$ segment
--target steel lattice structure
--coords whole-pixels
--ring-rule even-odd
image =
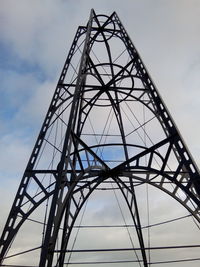
[[[105,182],[111,179],[116,185],[124,197],[132,217],[141,250],[141,258],[144,266],[148,266],[146,251],[140,219],[140,213],[135,192],[135,185],[146,183],[151,185],[166,193],[179,202],[200,222],[200,179],[199,172],[155,86],[152,81],[137,51],[118,17],[115,11],[111,16],[97,15],[92,9],[87,26],[79,26],[61,74],[52,100],[17,193],[3,232],[1,237],[0,250],[1,264],[21,226],[40,206],[48,201],[49,205],[46,213],[47,221],[44,228],[44,237],[42,241],[39,267],[64,266],[66,252],[70,236],[76,219],[87,198],[101,185],[107,186]],[[58,242],[58,235],[62,236]]]

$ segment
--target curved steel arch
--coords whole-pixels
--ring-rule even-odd
[[[152,148],[146,150],[145,146],[140,146],[132,144],[126,144],[127,146],[139,148],[143,150],[132,158],[128,160],[130,165],[126,167],[127,161],[112,169],[106,167],[104,170],[105,175],[109,175],[109,173],[113,173],[118,177],[122,176],[132,178],[143,182],[148,183],[163,191],[172,197],[179,202],[200,222],[199,205],[200,207],[199,197],[196,191],[195,185],[190,183],[188,181],[183,184],[182,180],[186,176],[191,176],[191,173],[186,172],[182,162],[177,162],[176,169],[167,172],[162,169],[164,168],[156,168],[151,166],[151,162],[148,162],[144,165],[140,164],[140,158],[145,155],[152,154],[148,159],[155,157],[153,154],[160,158],[163,164],[168,164],[165,162],[166,158],[164,154],[161,154],[155,149],[167,143],[169,144],[168,152],[173,150],[172,146],[173,138],[174,137],[164,140]],[[108,147],[115,146],[121,146],[123,144],[115,143],[108,144],[96,145],[89,148],[91,149],[108,146]],[[165,180],[170,181],[174,186],[171,191],[165,187]],[[150,178],[137,176],[137,172],[140,173],[149,173],[154,177]],[[176,193],[179,187],[185,194],[185,199],[183,199]],[[194,209],[191,208],[187,203],[192,200],[195,204]],[[182,175],[182,179],[176,179],[177,175]],[[161,180],[154,181],[159,175]],[[83,151],[86,148],[81,148],[79,152]],[[120,180],[124,186],[123,180]],[[133,163],[137,160],[137,164]],[[131,190],[128,191],[131,193]],[[179,172],[178,174],[177,169]],[[108,172],[108,174],[105,173]]]
[[[110,177],[118,184],[128,206],[135,224],[140,245],[144,267],[148,266],[146,252],[140,220],[140,214],[135,193],[134,181],[139,181],[150,184],[167,193],[179,202],[200,222],[200,178],[199,171],[185,145],[172,119],[148,73],[138,53],[115,12],[109,16],[97,15],[92,9],[87,26],[79,26],[64,66],[46,116],[20,185],[0,240],[0,264],[4,259],[6,254],[21,226],[33,212],[47,200],[52,202],[48,210],[48,222],[44,221],[45,228],[39,261],[39,267],[54,266],[55,245],[57,241],[58,232],[62,223],[63,230],[58,259],[56,266],[63,267],[66,249],[70,234],[78,214],[86,200],[102,182]],[[156,119],[155,129],[150,124],[152,117],[148,119],[148,112],[154,115]],[[171,190],[166,186],[166,180],[171,182],[175,185]],[[185,198],[180,197],[178,193],[180,189],[185,193]],[[112,47],[114,39],[117,44],[116,50]],[[116,164],[116,158],[120,156],[120,164]],[[109,148],[114,148],[115,144],[118,150],[105,150]],[[109,157],[110,161],[107,165],[105,157]],[[111,140],[107,141],[106,137],[110,136]],[[127,80],[128,76],[131,80],[131,84]],[[136,122],[137,128],[132,122]],[[188,202],[192,201],[192,207]],[[114,167],[110,162],[114,162]]]

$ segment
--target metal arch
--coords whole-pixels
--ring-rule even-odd
[[[181,144],[175,144],[176,148],[174,148],[177,153],[182,153],[184,149],[185,154],[183,156],[184,160],[188,161],[191,164],[195,171],[197,180],[200,181],[199,171],[192,157],[187,149],[177,128],[168,110],[165,105],[148,73],[148,72],[138,53],[122,24],[116,13],[115,12],[114,16],[121,30],[120,33],[123,40],[131,57],[131,58],[135,58],[135,55],[137,57],[136,64],[142,80],[144,85],[148,90],[148,94],[150,95],[150,98],[152,98],[155,109],[156,112],[157,110],[157,117],[159,120],[167,136],[169,135],[173,135],[175,133],[179,136]],[[199,191],[199,189],[196,190]]]
[[[40,182],[36,175],[32,176],[31,173],[34,167],[37,158],[41,149],[46,133],[51,122],[51,119],[57,108],[56,104],[60,101],[61,84],[63,83],[65,75],[69,67],[69,64],[74,53],[76,48],[77,42],[82,34],[83,28],[79,27],[76,34],[71,46],[70,51],[66,60],[59,79],[56,89],[51,102],[46,116],[37,140],[23,176],[12,207],[5,226],[1,236],[0,243],[0,264],[2,259],[5,255],[9,246],[16,234],[19,228],[37,206],[39,206],[51,193],[46,192],[48,188],[44,188]],[[37,203],[34,200],[31,196],[30,197],[26,191],[31,178],[34,180],[44,194],[46,196]],[[20,208],[22,204],[23,200],[25,196],[27,197],[29,202],[34,204],[34,208],[32,209],[26,214]],[[18,218],[18,224],[15,223]],[[53,171],[52,174],[56,174]]]
[[[158,178],[160,175],[159,171],[158,171],[154,169],[150,170],[146,168],[143,167],[139,168],[135,171],[135,174],[133,174],[134,170],[130,171],[125,171],[120,174],[119,173],[118,182],[125,187],[121,190],[125,193],[131,197],[132,193],[129,189],[126,182],[126,185],[123,180],[124,177],[128,177],[134,179],[135,181],[139,181],[143,184],[144,183],[146,183],[162,191],[167,194],[181,204],[184,208],[188,210],[191,215],[199,222],[200,222],[200,218],[199,213],[200,211],[199,206],[191,208],[191,205],[188,205],[190,201],[190,203],[194,203],[195,202],[191,202],[192,196],[191,194],[187,196],[187,194],[185,200],[185,201],[181,199],[179,195],[175,193],[178,189],[182,189],[182,191],[186,194],[185,189],[180,187],[182,187],[181,183],[176,184],[172,192],[170,191],[166,188],[164,186],[166,180],[173,182],[170,177],[170,176],[166,174],[166,173],[162,175],[160,180],[163,179],[162,182],[154,182],[153,179],[144,178],[139,176],[138,174],[143,174],[147,172],[155,176],[153,177]],[[123,191],[127,190],[126,191],[126,192]],[[135,185],[138,186],[140,185]]]
[[[123,26],[115,12],[114,16],[121,31],[120,32],[121,37],[131,57],[132,58],[136,58],[136,66],[141,76],[141,78],[145,88],[148,89],[147,93],[148,93],[155,109],[156,114],[158,119],[162,125],[163,129],[167,136],[176,135],[179,140],[174,143],[173,150],[178,160],[182,159],[186,168],[190,174],[192,179],[191,184],[193,184],[196,192],[196,198],[199,199],[200,187],[200,178],[199,171],[192,157],[187,149],[177,128],[162,99],[159,94],[148,73],[137,51]]]
[[[47,199],[54,194],[55,190],[54,186],[58,177],[57,171],[52,171],[54,177],[54,181],[46,188],[44,188],[37,177],[37,170],[35,174],[30,174],[35,172],[30,170],[29,177],[30,178],[26,180],[34,179],[37,183],[40,189],[40,191],[33,198],[29,197],[27,203],[23,203],[20,207],[19,202],[14,206],[18,213],[13,213],[13,218],[8,218],[12,221],[13,227],[14,231],[10,231],[5,241],[2,241],[3,248],[1,252],[2,254],[0,259],[0,263],[5,256],[8,248],[10,244],[13,240],[15,236],[19,229],[25,221],[33,212],[36,209]],[[73,181],[75,181],[74,188],[79,181],[89,177],[93,177],[101,174],[103,170],[108,169],[108,166],[88,147],[80,139],[78,144],[81,144],[83,148],[81,150],[93,157],[93,162],[97,163],[91,167],[88,161],[88,167],[79,171],[77,178]],[[29,202],[34,203],[33,207],[29,209],[26,213],[22,210],[24,204],[26,204]],[[63,171],[62,178],[64,182],[63,186],[66,188],[69,188],[69,183],[65,177],[67,172]],[[28,192],[23,192],[25,193],[19,195],[18,198],[19,200],[19,197],[23,198],[24,196],[28,197]],[[40,199],[36,201],[35,198],[42,194],[45,196],[40,198]],[[93,184],[93,182],[86,183],[86,187]],[[15,216],[18,220],[17,225],[14,220]],[[77,190],[83,191],[81,186]],[[77,151],[76,156],[80,153]],[[69,174],[73,173],[71,170]],[[9,223],[10,228],[12,225]],[[11,229],[5,229],[7,231]],[[72,153],[71,157],[74,155]],[[76,202],[75,200],[74,198],[74,202]],[[83,192],[80,193],[83,194]],[[11,212],[12,215],[12,209]],[[72,158],[71,161],[72,163]]]
[[[76,219],[81,209],[85,202],[98,185],[107,178],[102,176],[98,176],[93,178],[93,180],[85,183],[84,186],[78,186],[79,181],[77,181],[72,184],[68,185],[68,192],[65,197],[62,203],[62,206],[59,207],[59,211],[57,212],[53,231],[50,240],[50,245],[48,248],[48,252],[46,258],[46,262],[47,266],[52,266],[54,255],[54,251],[56,243],[58,232],[60,228],[61,220],[66,212],[65,219],[66,221],[64,226],[65,226],[63,230],[62,239],[61,252],[59,257],[58,266],[63,266],[65,253],[63,255],[62,251],[66,250],[66,246],[67,246],[72,229]],[[76,208],[73,212],[68,205],[73,202]],[[80,195],[79,202],[76,202],[75,194]],[[90,170],[87,170],[88,175],[91,179]],[[80,175],[79,180],[84,179],[84,175],[82,178]],[[96,171],[96,176],[98,173]],[[89,192],[84,192],[87,191]]]
[[[139,180],[152,185],[160,189],[165,192],[178,201],[200,222],[200,198],[196,190],[195,184],[190,180],[195,181],[196,177],[196,174],[192,173],[190,169],[187,169],[184,165],[184,161],[179,161],[174,171],[168,172],[164,171],[164,168],[167,164],[168,157],[170,152],[173,151],[174,139],[176,139],[176,136],[167,138],[159,143],[150,148],[145,150],[127,161],[119,165],[111,171],[115,173],[119,176],[129,177],[133,179]],[[170,144],[166,155],[159,155],[163,162],[161,168],[156,168],[151,166],[152,164],[153,154],[156,153],[156,150],[167,143]],[[165,180],[168,180],[175,184],[175,186],[171,191],[165,187]],[[146,167],[144,164],[140,164],[140,159],[149,154],[150,155]],[[178,189],[180,189],[185,193],[185,197],[183,200],[178,193]],[[138,173],[145,174],[145,178],[138,176]],[[193,210],[188,202],[193,201]],[[159,176],[162,178],[158,181],[153,180]],[[149,178],[149,174],[156,176],[151,179]],[[127,168],[127,163],[130,165]],[[186,182],[183,185],[183,180]],[[123,182],[123,180],[120,181]]]
[[[71,189],[71,195],[67,196],[66,197],[63,203],[63,207],[62,212],[65,210],[70,200],[68,199],[73,199],[74,202],[75,198],[74,195],[80,192],[81,191],[83,198],[82,197],[82,202],[79,202],[76,206],[76,211],[75,209],[73,216],[71,213],[70,215],[72,219],[70,225],[68,222],[67,228],[67,232],[63,237],[63,243],[59,252],[60,254],[57,262],[56,267],[62,267],[64,263],[65,258],[65,254],[71,233],[77,217],[82,208],[86,201],[93,192],[101,183],[109,178],[112,178],[118,185],[120,190],[126,201],[128,207],[135,226],[136,228],[137,235],[140,236],[140,230],[142,230],[138,228],[138,224],[137,219],[136,219],[132,209],[133,208],[132,204],[125,195],[123,188],[121,188],[120,183],[124,185],[124,184],[115,177],[110,176],[110,171],[112,174],[112,170],[108,171],[100,172],[99,176],[92,181],[85,184],[87,185],[80,187],[79,187],[75,190]],[[146,259],[145,250],[144,244],[141,243],[142,238],[138,238],[141,246],[141,253],[143,254],[143,258]],[[55,248],[51,247],[49,250],[49,259],[50,267],[53,259],[53,252]],[[144,263],[144,266],[147,266],[147,259]],[[84,190],[88,190],[88,192],[84,194]],[[55,229],[59,230],[59,225]],[[57,237],[57,233],[56,232],[55,237],[56,238]],[[55,239],[53,243],[55,244]],[[127,185],[125,185],[126,189]],[[61,220],[61,215],[60,218]]]
[[[92,181],[87,183],[83,186],[75,189],[78,183],[77,181],[71,186],[70,190],[71,194],[66,195],[65,199],[63,202],[62,213],[64,213],[70,198],[75,202],[75,195],[81,191],[81,195],[83,196],[81,200],[78,204],[76,202],[76,209],[73,214],[69,211],[72,219],[70,224],[67,225],[67,232],[63,240],[64,244],[62,246],[60,250],[60,254],[57,266],[63,266],[64,261],[64,257],[67,246],[73,226],[78,215],[85,202],[95,189],[100,184],[108,178],[112,178],[118,184],[119,188],[123,195],[129,208],[132,217],[135,225],[137,226],[133,212],[133,193],[129,185],[125,184],[123,178],[119,178],[123,175],[123,177],[129,177],[133,179],[137,180],[137,175],[133,175],[135,171],[134,169],[147,171],[153,173],[157,175],[161,175],[167,179],[173,181],[170,176],[165,173],[160,173],[160,171],[152,168],[146,168],[142,166],[135,166],[129,170],[124,170],[120,169],[117,173],[116,169],[106,170],[102,172],[99,172],[99,176]],[[200,218],[196,216],[196,211],[192,210],[189,205],[188,207],[185,202],[180,199],[177,195],[173,194],[162,186],[153,182],[152,180],[144,179],[138,177],[138,180],[148,183],[163,191],[168,194],[180,203],[199,221]],[[49,255],[52,263],[53,257],[52,253],[54,249],[52,246],[49,250]],[[60,221],[62,217],[60,213],[59,225],[54,228],[58,231],[60,227]],[[184,189],[181,183],[177,183],[177,187]],[[58,235],[55,231],[54,239]],[[87,178],[91,177],[89,171]],[[143,246],[142,253],[146,249]],[[128,193],[132,196],[129,198],[127,193]],[[84,177],[80,177],[80,180],[85,178]],[[98,171],[94,174],[98,175]],[[55,244],[55,240],[51,243]],[[83,191],[88,191],[87,194]]]
[[[173,181],[171,177],[165,173],[161,173],[160,170],[157,170],[150,167],[138,166],[133,167],[129,170],[126,169],[124,170],[118,167],[110,170],[105,170],[103,176],[94,180],[91,184],[96,182],[92,188],[87,185],[81,187],[81,190],[87,190],[89,187],[89,191],[82,200],[82,201],[79,205],[74,213],[73,219],[70,226],[68,224],[68,231],[65,239],[65,243],[61,248],[60,252],[63,256],[60,256],[59,265],[57,266],[62,266],[64,259],[64,253],[66,249],[72,228],[77,217],[82,207],[86,200],[89,196],[101,182],[108,178],[111,178],[116,181],[125,199],[131,213],[134,222],[135,218],[132,211],[133,207],[133,193],[129,186],[119,177],[121,176],[126,177],[130,177],[137,180],[137,175],[133,175],[135,171],[133,169],[139,170],[143,170],[147,172],[153,173],[157,175],[161,175],[167,179]],[[168,194],[180,203],[199,221],[200,217],[197,217],[196,210],[195,211],[190,208],[185,201],[182,201],[177,195],[172,193],[159,184],[151,182],[153,180],[146,179],[146,180],[139,177],[138,176],[138,180],[148,183],[154,186]],[[177,186],[185,191],[185,187],[181,183],[177,182]],[[67,201],[67,195],[63,205],[63,209],[65,208]],[[80,188],[77,189],[73,191],[73,195],[79,192]],[[131,198],[128,197],[127,192],[131,195]],[[193,195],[189,194],[191,199]],[[145,249],[143,246],[142,253]],[[153,153],[157,153],[156,151]],[[137,225],[136,223],[135,221],[135,225]],[[58,227],[55,228],[58,229]]]
[[[109,91],[110,90],[108,90],[104,92],[108,95],[108,99],[110,100],[112,108],[113,108],[118,125],[121,135],[122,140],[122,144],[126,161],[127,161],[129,157],[128,154],[128,150],[127,150],[125,134],[123,122],[121,113],[121,109],[120,104],[118,98],[118,94],[117,90],[114,92],[116,101],[114,101]],[[132,190],[134,206],[135,206],[135,213],[136,221],[134,219],[134,223],[137,221],[137,231],[139,243],[140,243],[144,266],[148,267],[146,253],[144,246],[143,234],[141,230],[140,218],[139,213],[137,202],[137,200],[135,196],[134,189],[132,182],[130,178],[130,183]],[[132,64],[133,59],[125,65],[127,66],[123,66],[121,70],[115,74],[114,70],[114,66],[112,62],[112,58],[110,48],[106,38],[105,37],[104,33],[102,33],[104,41],[106,47],[109,60],[110,69],[111,73],[111,80],[105,85],[103,87],[108,88],[113,84],[116,88],[116,79],[119,75],[124,74],[124,73],[130,64]]]
[[[55,192],[55,189],[47,193],[48,187],[44,188],[37,177],[38,170],[34,170],[35,164],[44,141],[44,138],[51,123],[52,118],[59,106],[65,102],[62,99],[61,90],[63,87],[64,80],[70,64],[72,58],[75,52],[76,47],[80,36],[86,32],[87,27],[79,27],[76,34],[70,49],[68,56],[66,60],[59,79],[56,89],[51,102],[46,116],[37,140],[23,176],[12,207],[0,239],[0,264],[1,264],[6,254],[9,247],[17,233],[20,227],[23,223],[34,210],[51,195]],[[45,196],[37,202],[34,199],[27,191],[28,183],[29,185],[31,178],[38,185],[41,191]],[[49,187],[55,185],[58,178],[58,170],[42,170],[41,173],[48,173],[53,174],[55,181]],[[25,213],[21,208],[24,204],[24,201],[33,205],[32,209]],[[73,97],[71,93],[67,89],[68,99]],[[36,175],[32,175],[35,173]]]
[[[128,177],[132,179],[139,180],[143,182],[148,183],[154,186],[163,191],[172,197],[180,203],[200,222],[200,218],[199,214],[200,204],[199,198],[195,191],[195,187],[188,181],[187,185],[182,184],[182,180],[187,176],[192,177],[193,174],[189,170],[185,170],[184,162],[179,162],[177,168],[169,173],[164,171],[164,166],[166,166],[168,158],[170,153],[173,149],[174,142],[177,138],[177,136],[172,136],[167,138],[159,143],[148,149],[141,147],[144,151],[139,154],[112,169],[107,170],[104,171],[106,176],[112,177],[114,180],[114,176],[122,177]],[[153,154],[157,155],[162,160],[163,164],[160,169],[153,168],[151,165],[151,161],[153,157]],[[166,144],[170,144],[165,156],[161,154],[156,150]],[[172,191],[168,190],[165,186],[165,179],[170,181],[176,185]],[[149,155],[147,154],[151,154],[148,161],[146,166],[140,164],[140,158]],[[181,199],[177,193],[177,190],[180,188],[186,195],[186,199]],[[121,184],[123,184],[124,188],[131,194],[133,193],[127,185],[123,182],[123,178],[122,179],[118,178]],[[195,206],[193,210],[188,203],[191,199],[196,204],[196,208]],[[136,175],[141,172],[146,173],[146,179]],[[101,146],[111,146],[120,145],[122,144],[107,144]],[[160,181],[154,182],[154,179],[159,176],[161,176]],[[147,178],[150,174],[156,175],[152,178]],[[179,174],[183,177],[178,180],[177,178]],[[132,163],[137,160],[137,165]],[[92,148],[97,147],[96,145]],[[126,200],[128,201],[128,196]],[[128,162],[129,166],[127,167]],[[126,145],[129,146],[129,144]]]
[[[76,86],[74,94],[73,101],[70,112],[68,126],[65,135],[65,139],[63,144],[63,148],[58,169],[58,178],[55,188],[55,190],[51,204],[51,208],[50,208],[48,221],[46,229],[45,236],[42,249],[41,248],[41,253],[39,265],[41,267],[47,266],[51,266],[51,259],[49,259],[49,249],[54,232],[54,228],[53,227],[56,222],[57,218],[57,213],[59,212],[59,208],[62,206],[62,202],[63,194],[65,186],[62,180],[62,175],[63,169],[68,169],[70,165],[69,166],[70,160],[70,151],[72,147],[73,140],[71,138],[71,134],[74,130],[76,126],[76,118],[78,111],[80,107],[80,103],[79,101],[81,93],[81,88],[85,81],[85,75],[84,75],[86,67],[87,60],[87,56],[89,49],[89,44],[92,25],[94,15],[94,11],[91,10],[89,21],[87,27],[86,37],[82,54],[77,80]],[[69,211],[67,215],[69,218]],[[79,125],[77,129],[79,131]],[[71,166],[71,167],[73,171],[73,166]],[[52,244],[54,247],[55,243]],[[65,221],[69,219],[67,218]]]
[[[111,16],[97,15],[92,9],[87,27],[79,27],[63,69],[54,95],[35,146],[31,156],[1,238],[0,248],[1,262],[21,225],[37,207],[52,195],[53,199],[41,254],[40,267],[52,267],[54,248],[61,221],[64,217],[64,227],[61,247],[61,251],[65,251],[70,234],[76,218],[84,203],[89,196],[101,182],[109,177],[115,180],[124,196],[130,210],[137,209],[137,201],[134,195],[133,179],[148,183],[167,193],[179,202],[193,214],[200,223],[200,179],[199,172],[162,100],[149,75],[138,53],[115,12]],[[111,169],[93,150],[94,146],[88,146],[81,138],[83,129],[90,113],[104,92],[105,92],[115,115],[121,136],[121,143],[116,143],[124,149],[125,162]],[[144,150],[130,158],[128,151],[128,144],[126,138],[120,104],[130,98],[135,99],[151,111],[157,118],[167,138],[150,147],[137,146]],[[61,106],[70,99],[74,100],[69,105],[71,109],[61,156],[57,169],[51,170],[40,170],[36,168],[36,163],[50,125],[59,117],[61,113],[52,121],[53,117]],[[127,50],[131,58],[125,65],[119,65],[121,70],[115,74],[115,68],[117,64],[113,61],[109,41],[115,37],[119,38]],[[76,50],[77,43],[82,35],[86,35],[78,74],[71,84],[65,84],[65,77]],[[90,56],[93,46],[97,43],[103,43],[108,61],[95,64]],[[126,95],[124,99],[119,99],[120,89],[117,82],[122,78],[127,77],[124,72],[128,72],[133,80],[133,86],[129,87],[130,93],[122,92]],[[145,251],[140,223],[139,211],[137,211],[135,222],[143,256],[144,267],[147,266]],[[173,152],[177,160],[177,167],[171,175],[165,170],[169,156]],[[39,187],[41,196],[37,201],[27,190],[30,179]],[[54,181],[48,187],[44,187],[38,176],[38,173],[48,173],[54,176]],[[97,67],[107,64],[110,68],[110,80],[105,83]],[[131,95],[134,90],[134,75],[143,83],[142,93],[137,97]],[[99,86],[87,85],[87,75],[93,75],[100,82]],[[80,155],[81,151],[89,155],[96,164],[91,166],[89,158],[85,167]],[[163,162],[160,168],[155,168],[151,163],[155,155]],[[165,179],[174,182],[176,186],[171,192],[165,186]],[[88,90],[97,90],[96,94],[87,101],[84,95]],[[170,146],[163,155],[156,150],[166,144]],[[23,209],[24,201],[31,204],[32,208],[26,213]],[[180,188],[188,195],[182,200],[177,193]],[[149,155],[147,165],[142,164],[140,158]],[[59,267],[63,266],[64,254],[60,254]],[[75,195],[80,193],[82,202],[77,202]],[[147,104],[142,100],[143,95],[149,95]],[[101,24],[98,19],[101,16],[108,18]],[[87,178],[91,179],[82,186],[78,185],[79,181],[84,182]],[[188,204],[191,199],[195,205],[194,210]],[[131,190],[123,180],[127,176]],[[131,197],[125,197],[125,189]],[[72,203],[75,207],[72,215]],[[154,180],[159,176],[161,177],[159,181]],[[137,72],[131,76],[133,69]],[[16,223],[19,214],[21,219]],[[66,93],[64,98],[62,90]],[[100,143],[95,147],[101,147]],[[140,173],[146,175],[141,177]],[[153,174],[153,178],[148,178]],[[185,178],[185,184],[182,183]],[[114,93],[115,97],[110,93]],[[131,212],[133,219],[135,218]]]

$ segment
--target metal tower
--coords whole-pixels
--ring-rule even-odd
[[[97,15],[92,9],[87,26],[79,26],[62,71],[52,100],[17,193],[0,240],[0,258],[1,266],[8,257],[7,253],[25,221],[31,220],[31,216],[38,211],[43,218],[43,234],[41,238],[41,245],[33,249],[39,251],[38,266],[65,266],[69,239],[76,220],[83,206],[89,197],[99,188],[107,189],[110,184],[118,188],[125,200],[134,224],[140,250],[139,261],[146,267],[150,265],[147,255],[147,249],[144,241],[139,208],[137,200],[136,187],[146,183],[163,191],[180,203],[200,222],[200,177],[199,172],[178,131],[169,113],[149,75],[137,51],[118,17],[115,12],[109,16]]]

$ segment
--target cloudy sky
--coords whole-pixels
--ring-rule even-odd
[[[200,0],[103,0],[99,1],[95,0],[20,0],[16,1],[10,0],[0,0],[0,9],[0,114],[0,192],[2,200],[0,204],[1,216],[0,220],[1,228],[4,223],[13,198],[42,122],[74,35],[78,25],[85,25],[88,19],[91,7],[95,9],[96,13],[109,14],[116,11],[140,54],[148,70],[176,123],[198,166],[200,167],[200,128],[199,124],[200,112],[200,19]]]

